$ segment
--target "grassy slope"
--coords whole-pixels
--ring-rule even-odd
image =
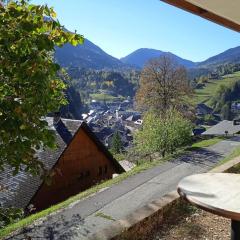
[[[211,96],[213,96],[216,91],[221,84],[226,85],[228,85],[238,80],[240,80],[240,71],[238,72],[236,72],[233,74],[226,75],[221,78],[223,79],[216,80],[212,80],[207,83],[206,82],[206,87],[202,89],[198,89],[195,91],[196,93],[195,103],[199,103],[203,102],[207,104],[209,104],[209,100]]]
[[[45,217],[50,214],[67,207],[72,203],[78,201],[98,192],[102,189],[118,183],[122,181],[128,177],[158,165],[166,161],[177,157],[182,154],[186,151],[190,151],[192,149],[188,147],[189,148],[182,149],[177,152],[176,153],[165,158],[149,162],[149,161],[145,162],[137,166],[130,171],[122,174],[112,179],[99,184],[66,200],[45,210],[42,211],[25,218],[16,223],[10,225],[3,229],[0,229],[0,239],[7,236],[12,232],[16,230],[24,227],[43,217]],[[221,138],[215,138],[208,140],[203,140],[199,142],[195,143],[191,146],[193,149],[210,146],[215,144],[222,140]],[[224,160],[224,162],[231,159],[236,156],[236,154],[240,155],[240,147],[239,150],[232,154],[230,158]]]

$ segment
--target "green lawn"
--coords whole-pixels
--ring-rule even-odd
[[[127,156],[125,155],[127,154],[121,153],[112,153],[112,154],[117,161],[120,161],[125,160]]]
[[[220,85],[228,85],[233,83],[236,81],[240,80],[240,71],[238,72],[236,72],[233,74],[226,75],[221,78],[223,79],[215,80],[210,80],[203,89],[196,89],[195,92],[195,98],[194,103],[206,103],[207,105],[209,104],[209,100],[214,94]]]
[[[125,97],[121,96],[116,97],[108,94],[102,93],[96,93],[94,94],[90,94],[91,98],[94,99],[98,101],[103,101],[110,102],[114,101],[123,100],[124,98]]]
[[[200,141],[193,144],[192,145],[191,147],[194,148],[199,148],[208,147],[217,143],[223,140],[223,138],[217,137],[213,137],[215,138]]]

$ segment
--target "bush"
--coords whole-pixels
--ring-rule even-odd
[[[134,139],[135,146],[137,152],[144,154],[149,154],[157,152],[160,152],[163,157],[168,153],[172,153],[178,148],[185,145],[189,144],[191,140],[192,127],[190,122],[186,119],[178,112],[174,110],[168,110],[164,116],[160,116],[152,112],[148,112],[145,116],[143,121],[143,125],[142,129],[135,134]]]
[[[0,208],[0,229],[10,224],[14,223],[18,221],[24,217],[24,211],[22,209],[16,208]]]

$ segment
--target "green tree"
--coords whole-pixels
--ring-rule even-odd
[[[222,107],[221,112],[222,119],[228,120],[232,120],[231,105],[230,103],[227,103]]]
[[[61,116],[68,118],[77,119],[82,119],[81,113],[82,114],[85,107],[81,99],[80,93],[72,86],[68,85],[68,87],[66,91],[65,90],[65,95],[68,102],[69,103],[65,106],[61,107]]]
[[[171,153],[179,147],[183,146],[187,144],[191,141],[191,134],[192,130],[191,123],[183,117],[180,113],[175,110],[169,110],[163,115],[159,115],[151,111],[145,114],[143,121],[143,125],[142,129],[135,134],[134,139],[135,146],[137,151],[141,154],[149,154],[157,152],[161,153],[163,157],[167,153]]]
[[[111,149],[114,154],[121,153],[123,146],[122,142],[121,137],[118,131],[116,131],[113,135],[111,145]]]
[[[215,112],[220,113],[223,119],[231,120],[232,119],[237,115],[233,110],[232,112],[231,108],[232,103],[238,102],[240,98],[240,81],[237,81],[232,84],[226,85],[220,85],[215,94],[211,97],[210,102],[211,106],[213,107]]]
[[[15,174],[21,169],[36,174],[44,173],[44,165],[35,157],[37,149],[52,148],[55,146],[54,136],[52,132],[48,127],[44,117],[51,112],[58,111],[61,105],[66,104],[66,102],[63,91],[66,87],[59,75],[60,66],[54,62],[53,56],[55,47],[61,47],[66,43],[70,43],[76,45],[83,42],[83,36],[73,33],[68,32],[59,22],[56,18],[56,14],[53,9],[47,6],[29,4],[27,0],[10,1],[4,5],[0,5],[0,112],[0,169],[3,169],[7,165],[13,169]]]
[[[209,79],[208,78],[207,76],[203,75],[199,77],[198,82],[199,83],[207,83]]]

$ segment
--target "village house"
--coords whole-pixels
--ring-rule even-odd
[[[210,78],[208,79],[215,80],[219,79],[219,74],[217,72],[214,72],[210,73],[208,77]]]
[[[141,115],[139,113],[137,114],[133,114],[129,116],[126,120],[126,121],[130,122],[134,122],[141,119]]]
[[[213,109],[209,107],[205,104],[203,103],[199,103],[201,104],[197,104],[196,109],[196,115],[199,116],[203,116],[208,114],[212,114],[213,113]]]
[[[231,110],[236,113],[239,113],[240,111],[240,103],[236,102],[235,102],[231,104]]]
[[[42,161],[52,176],[50,185],[39,177],[31,175],[23,171],[13,177],[10,169],[0,173],[0,184],[4,186],[6,190],[0,192],[0,202],[3,207],[14,207],[26,209],[32,205],[38,211],[65,200],[69,197],[77,194],[103,180],[111,179],[113,174],[125,172],[118,162],[113,157],[103,144],[98,139],[85,122],[77,120],[62,119],[58,116],[53,117],[47,117],[46,119],[50,128],[55,131],[57,147],[54,151],[49,149],[37,152],[38,159]]]
[[[203,131],[202,135],[215,136],[232,136],[236,135],[240,133],[240,121],[237,119],[233,121],[224,120],[215,125],[208,129],[204,132]]]

